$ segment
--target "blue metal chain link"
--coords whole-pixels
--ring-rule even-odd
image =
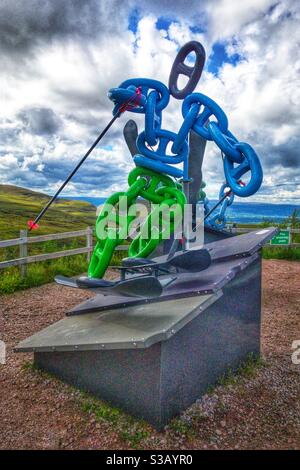
[[[234,195],[233,191],[231,191],[227,183],[223,183],[221,187],[219,193],[219,201],[225,194],[229,194],[228,195],[224,200],[219,211],[219,212],[209,219],[208,223],[214,228],[220,230],[224,228],[226,224],[227,220],[225,214],[228,207],[231,206],[234,201]]]
[[[145,112],[145,139],[149,145],[154,146],[157,144],[157,131],[159,131],[161,127],[162,117],[162,111],[157,110],[157,104],[159,101],[159,94],[156,90],[152,90],[149,94],[146,105]]]
[[[207,140],[212,140],[212,138],[208,128],[206,126],[208,120],[212,115],[216,117],[219,129],[223,132],[227,132],[228,128],[228,120],[226,115],[220,107],[210,98],[203,94],[199,93],[192,93],[185,98],[182,105],[182,114],[185,119],[192,106],[195,102],[201,107],[203,107],[203,109],[196,118],[192,127],[194,131]],[[209,122],[208,125],[209,128]]]

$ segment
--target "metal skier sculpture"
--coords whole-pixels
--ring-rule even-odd
[[[147,295],[159,296],[165,285],[157,279],[159,275],[181,270],[191,272],[205,270],[211,261],[206,249],[178,251],[178,241],[174,242],[168,255],[163,259],[154,261],[147,258],[163,240],[163,229],[156,237],[152,236],[150,228],[154,216],[162,217],[159,212],[163,204],[171,209],[170,235],[175,232],[176,210],[184,211],[186,203],[191,200],[189,188],[193,189],[193,204],[197,197],[203,202],[205,210],[205,223],[217,231],[223,229],[226,222],[225,214],[227,207],[231,205],[235,196],[246,197],[253,195],[261,186],[263,175],[258,156],[250,145],[240,141],[229,131],[228,118],[219,105],[205,94],[193,92],[201,76],[205,60],[205,51],[201,44],[195,41],[191,41],[181,48],[174,62],[171,72],[168,87],[159,81],[146,78],[135,78],[124,81],[116,88],[109,89],[108,96],[114,104],[113,118],[55,195],[35,220],[29,224],[32,229],[115,120],[125,111],[144,115],[144,130],[137,135],[137,128],[133,120],[126,124],[124,134],[136,167],[128,175],[128,191],[115,193],[107,199],[96,222],[97,242],[93,252],[88,270],[88,277],[76,281],[57,276],[56,282],[74,287],[99,288],[108,293],[112,292],[129,295]],[[213,141],[221,149],[225,181],[220,189],[218,205],[210,209],[203,186],[200,161],[198,171],[190,155],[197,152],[197,146],[202,146],[202,159],[206,140]],[[120,281],[112,282],[101,279],[111,261],[115,248],[124,242],[130,224],[134,218],[129,214],[131,206],[137,202],[139,197],[157,205],[140,227],[139,233],[133,238],[128,251],[129,258],[122,263]],[[182,111],[183,121],[176,133],[163,128],[162,119],[164,109],[168,106],[170,95],[175,99],[182,100]],[[125,217],[117,216],[117,232],[109,227],[111,207],[118,208],[121,204],[122,198],[126,198],[128,211]],[[188,82],[183,89],[178,89],[178,78],[182,74],[188,77]],[[192,67],[184,63],[191,52],[195,53],[196,60]],[[104,220],[108,222],[104,236],[99,234],[98,228],[103,225]],[[242,179],[246,172],[250,175],[246,184]],[[126,279],[126,273],[136,274],[131,278]],[[219,205],[221,209],[212,216]],[[165,279],[165,284],[172,281]],[[172,206],[177,208],[172,212]]]
[[[183,187],[190,182],[188,153],[189,149],[188,137],[191,129],[206,140],[214,140],[223,153],[225,181],[220,190],[220,196],[223,200],[220,212],[209,219],[209,223],[216,229],[224,228],[226,208],[231,205],[235,194],[241,197],[250,196],[258,190],[262,181],[262,169],[256,153],[249,144],[239,142],[228,130],[228,120],[223,110],[210,98],[200,93],[192,93],[200,78],[205,59],[204,49],[199,43],[192,41],[184,46],[178,54],[172,69],[168,88],[159,81],[142,78],[129,79],[109,91],[108,95],[115,105],[113,114],[117,113],[120,107],[135,91],[138,86],[141,90],[142,98],[139,105],[128,111],[145,115],[145,128],[137,137],[136,144],[138,152],[133,158],[137,167],[130,172],[128,179],[129,188],[126,194],[133,204],[139,195],[150,202],[171,204],[177,202],[183,207],[186,202]],[[122,238],[112,241],[108,235],[106,240],[99,240],[95,248],[89,268],[89,277],[102,277],[117,245],[123,242]],[[170,94],[177,99],[184,99],[182,106],[183,122],[177,134],[162,128],[162,112],[169,104]],[[132,242],[129,248],[129,257],[148,257],[162,240],[137,236]],[[188,75],[189,80],[183,91],[178,89],[177,81],[180,74]],[[193,51],[197,54],[194,68],[183,63],[188,54]],[[251,178],[247,185],[241,182],[241,177],[249,171],[251,172]],[[99,224],[106,213],[105,205],[95,225]],[[118,193],[110,197],[107,202],[114,203],[119,197]],[[170,142],[172,145],[170,154],[166,150]],[[230,193],[223,194],[227,187],[231,187]],[[178,164],[182,164],[182,168],[178,168]],[[156,151],[151,147],[157,146]]]

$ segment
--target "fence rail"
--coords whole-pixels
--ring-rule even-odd
[[[20,230],[20,238],[0,241],[0,248],[4,248],[14,246],[19,246],[19,258],[0,262],[0,269],[2,269],[14,266],[19,266],[22,277],[26,275],[26,270],[27,264],[42,261],[86,253],[88,262],[90,259],[91,253],[93,250],[93,230],[90,226],[86,229],[77,231],[57,233],[52,234],[28,237],[28,230]],[[28,256],[28,244],[73,238],[77,238],[78,237],[86,237],[86,246],[78,248],[58,251],[50,253],[46,253]]]
[[[87,261],[89,261],[93,250],[93,230],[90,226],[85,229],[77,231],[57,233],[52,234],[28,237],[28,233],[27,230],[21,230],[19,238],[7,240],[0,240],[0,249],[15,246],[19,246],[19,258],[0,262],[0,269],[2,269],[14,266],[19,266],[22,277],[26,275],[26,270],[27,264],[53,259],[87,253]],[[50,253],[46,253],[28,256],[28,245],[35,243],[72,238],[76,238],[78,237],[86,237],[86,246],[79,248],[71,249]],[[233,233],[246,233],[252,231],[258,230],[258,228],[238,228],[229,226],[228,229]],[[267,245],[270,247],[300,247],[300,243],[292,243],[292,238],[289,244],[285,245]],[[121,245],[116,248],[118,250],[128,250],[128,245]],[[290,229],[291,236],[295,233],[300,233],[300,229]]]
[[[261,228],[256,227],[254,228],[250,228],[234,227],[228,226],[227,228],[233,233],[247,233],[252,231],[256,231],[260,229]],[[291,234],[295,233],[299,234],[300,233],[300,229],[297,229],[291,228],[289,229]],[[288,229],[284,229],[282,230],[286,230]]]

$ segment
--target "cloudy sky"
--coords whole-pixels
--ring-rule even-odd
[[[107,91],[129,77],[152,77],[167,84],[172,63],[180,46],[192,39],[200,41],[206,49],[207,59],[204,71],[196,90],[208,95],[220,104],[228,115],[230,129],[240,140],[249,142],[260,156],[264,172],[264,181],[261,190],[250,199],[254,201],[300,203],[300,117],[300,82],[300,2],[293,0],[191,0],[184,1],[148,0],[0,0],[0,60],[1,64],[0,151],[0,183],[8,183],[50,193],[54,192],[88,148],[111,117],[112,104],[107,97]],[[65,195],[107,196],[113,191],[126,189],[127,174],[133,166],[129,152],[122,138],[122,129],[127,119],[138,115],[128,114],[119,119],[97,149],[89,158],[65,191]],[[216,197],[220,185],[224,179],[220,154],[214,143],[208,143],[203,170],[209,197]],[[181,122],[181,103],[173,98],[164,114],[163,127],[177,132]],[[138,118],[139,130],[144,122]]]

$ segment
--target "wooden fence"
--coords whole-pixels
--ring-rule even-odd
[[[26,268],[27,264],[41,261],[54,259],[74,255],[86,253],[88,262],[90,259],[91,253],[93,250],[93,230],[90,226],[83,230],[75,231],[28,237],[28,230],[20,230],[20,238],[0,241],[0,249],[13,246],[19,246],[19,258],[0,262],[0,269],[7,268],[13,266],[19,266],[22,277],[26,275]],[[28,245],[34,243],[72,238],[76,238],[77,237],[86,237],[86,246],[78,248],[65,250],[51,253],[46,253],[28,256]],[[291,241],[289,245],[268,245],[272,247],[280,246],[285,247],[300,247],[300,243],[292,243],[292,233],[300,233],[300,229],[290,229],[291,235]],[[241,228],[227,227],[233,233],[246,233],[253,230],[259,230],[256,228]],[[116,250],[127,250],[129,246],[123,245],[119,245]]]
[[[0,241],[0,248],[4,248],[14,246],[19,246],[19,258],[0,262],[0,269],[7,268],[13,266],[20,266],[20,271],[22,276],[26,276],[26,264],[47,260],[85,253],[87,253],[87,258],[89,261],[93,246],[93,231],[89,226],[87,229],[73,232],[67,232],[44,235],[28,237],[28,230],[20,230],[20,238]],[[86,246],[78,248],[55,252],[50,253],[46,253],[28,256],[28,244],[65,239],[78,237],[82,237],[86,236]]]

